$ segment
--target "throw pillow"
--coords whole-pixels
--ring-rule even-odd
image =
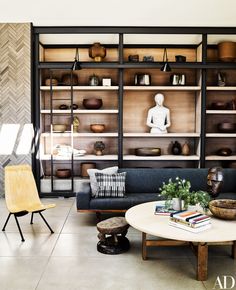
[[[94,169],[88,169],[87,172],[90,178],[90,183],[92,195],[94,197],[96,195],[98,188],[97,182],[96,178],[95,173],[114,174],[116,174],[118,171],[118,167],[116,166],[112,167],[109,167],[102,170]]]
[[[125,191],[125,184],[126,172],[122,172],[124,173],[111,174],[111,175],[100,173],[95,173],[96,179],[97,179],[98,189],[95,197],[124,197]]]

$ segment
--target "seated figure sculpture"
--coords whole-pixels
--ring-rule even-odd
[[[155,98],[156,106],[149,109],[147,119],[147,123],[146,121],[147,126],[151,127],[150,133],[158,133],[160,134],[167,133],[167,128],[171,126],[170,117],[170,110],[167,108],[163,106],[164,99],[164,95],[159,93],[155,95]]]

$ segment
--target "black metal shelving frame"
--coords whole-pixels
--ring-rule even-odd
[[[118,163],[119,167],[123,167],[123,102],[124,70],[133,68],[142,69],[140,68],[160,69],[163,64],[162,62],[142,63],[134,63],[124,62],[123,55],[124,48],[180,48],[197,48],[201,43],[202,47],[202,62],[191,62],[183,63],[169,62],[173,69],[183,68],[190,69],[198,69],[201,73],[201,118],[200,141],[200,167],[205,168],[206,124],[206,97],[207,69],[236,69],[236,63],[207,62],[207,48],[215,45],[208,45],[207,40],[208,35],[236,35],[236,27],[146,27],[142,27],[114,26],[116,27],[100,26],[95,27],[85,26],[78,27],[76,26],[39,26],[33,28],[32,38],[33,48],[33,75],[32,79],[34,83],[34,88],[32,92],[32,103],[34,115],[32,119],[34,123],[35,130],[39,135],[40,129],[40,70],[45,69],[71,69],[73,61],[69,62],[39,62],[39,47],[40,43],[39,38],[39,34],[117,34],[119,37],[119,42],[117,45],[109,44],[104,46],[118,49],[119,55],[117,62],[102,62],[98,63],[90,62],[80,62],[81,68],[97,68],[118,69],[118,83],[119,87],[118,94]],[[135,34],[139,35],[146,34],[173,34],[186,35],[190,34],[201,35],[202,41],[198,44],[166,44],[124,44],[124,34]],[[39,138],[36,138],[35,147],[35,151],[33,155],[33,168],[39,192],[40,192],[40,163],[38,155],[39,147]],[[45,44],[41,44],[46,48],[88,48],[89,44]],[[66,195],[63,193],[58,193],[58,195]]]

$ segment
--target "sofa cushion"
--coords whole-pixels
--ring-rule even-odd
[[[124,168],[119,170],[119,172],[127,172],[126,179],[126,193],[158,193],[160,188],[164,182],[168,182],[169,178],[175,179],[177,176],[181,178],[185,178],[186,180],[190,180],[192,185],[191,189],[192,191],[203,190],[207,190],[207,175],[208,169],[201,169],[193,168],[195,169],[185,168],[171,169],[167,168],[163,169],[155,168]]]
[[[112,174],[116,174],[118,170],[118,167],[116,166],[114,167],[109,167],[102,170],[94,169],[88,169],[87,172],[90,178],[90,182],[91,188],[92,196],[95,196],[97,192],[98,188],[97,182],[96,178],[95,173],[99,173]]]
[[[95,209],[102,210],[123,209],[127,209],[135,205],[146,202],[154,201],[162,199],[158,194],[150,193],[146,193],[142,194],[138,193],[129,193],[131,194],[127,194],[124,198],[92,198],[90,201],[90,209],[97,210]]]
[[[105,174],[96,172],[95,175],[97,181],[98,189],[95,196],[97,198],[112,197],[110,198],[120,197],[124,197],[125,191],[125,182],[126,172],[114,174]]]

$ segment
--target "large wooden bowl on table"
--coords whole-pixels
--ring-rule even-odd
[[[231,220],[236,219],[236,200],[226,199],[221,199],[217,200],[212,200],[209,204],[209,208],[213,215],[221,219]]]

